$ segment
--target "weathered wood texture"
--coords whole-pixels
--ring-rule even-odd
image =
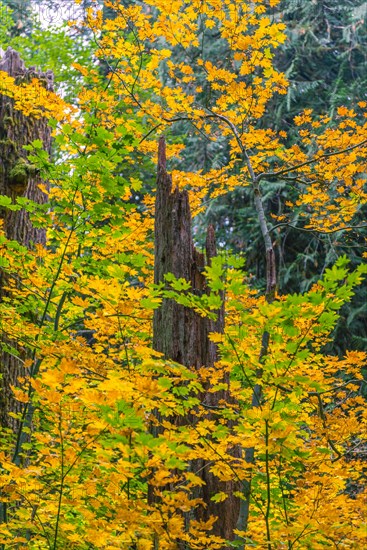
[[[156,284],[163,282],[166,273],[170,273],[191,282],[193,293],[206,293],[207,287],[203,272],[206,262],[210,265],[211,258],[216,255],[215,237],[213,227],[209,225],[206,242],[206,255],[197,251],[194,246],[191,229],[191,216],[187,191],[172,190],[172,180],[166,169],[165,141],[162,137],[159,142],[157,186],[155,212],[155,264],[154,279]],[[224,332],[224,313],[223,308],[219,311],[215,321],[201,316],[191,309],[178,304],[170,299],[164,299],[160,308],[154,311],[153,330],[153,345],[155,350],[163,353],[166,358],[192,368],[214,367],[217,359],[216,345],[209,338],[209,332]],[[202,461],[194,461],[192,468],[206,483],[195,496],[201,498],[206,505],[195,510],[195,519],[207,520],[214,516],[218,517],[212,532],[227,539],[233,539],[233,531],[236,527],[239,511],[239,499],[232,494],[239,489],[237,483],[219,481],[209,470],[209,465]],[[227,391],[213,392],[208,391],[201,396],[202,404],[208,408],[208,413],[222,401],[228,401],[230,397]],[[230,496],[223,502],[215,503],[210,498],[221,490]],[[181,425],[185,425],[185,419],[178,419]],[[190,417],[190,423],[196,421]]]
[[[17,197],[22,196],[27,197],[38,203],[46,203],[47,197],[38,187],[40,180],[32,164],[27,161],[27,152],[22,147],[39,138],[44,144],[44,148],[49,154],[51,150],[51,132],[45,118],[36,119],[31,117],[27,117],[22,113],[14,109],[14,101],[6,96],[0,94],[0,194],[9,196],[15,201]],[[28,246],[32,243],[45,243],[45,231],[32,226],[28,213],[22,210],[18,212],[4,211],[0,213],[4,221],[4,230],[7,237]],[[40,79],[48,91],[53,89],[53,75],[52,71],[42,72],[33,67],[26,69],[19,55],[15,50],[9,48],[0,60],[0,69],[16,79],[17,84],[30,82],[34,78]]]
[[[50,154],[51,150],[51,132],[45,118],[36,119],[32,117],[28,117],[15,109],[13,99],[0,94],[0,195],[5,195],[11,198],[14,203],[18,197],[26,197],[40,204],[46,203],[47,197],[38,187],[41,182],[36,170],[27,159],[27,152],[22,148],[37,138],[43,142],[45,150]],[[0,349],[0,374],[2,375],[0,397],[0,426],[17,431],[20,423],[10,416],[9,413],[20,413],[23,405],[14,399],[11,385],[18,386],[18,377],[24,377],[27,373],[22,366],[22,361],[10,354]],[[29,248],[36,243],[45,243],[46,237],[45,230],[33,226],[28,212],[22,210],[15,212],[0,208],[1,231],[7,239],[16,241]],[[53,74],[50,70],[45,73],[38,70],[34,67],[27,69],[16,50],[9,48],[0,60],[0,69],[16,79],[17,84],[30,82],[34,78],[40,79],[47,90],[53,90]],[[6,295],[5,288],[10,280],[6,274],[0,270],[0,302]],[[0,339],[16,348],[16,343],[8,340],[6,333],[1,333]],[[18,347],[19,355],[24,359],[24,351]]]

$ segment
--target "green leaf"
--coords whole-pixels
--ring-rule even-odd
[[[4,207],[12,211],[17,211],[21,210],[21,206],[13,204],[12,203],[12,199],[9,197],[5,195],[0,195],[0,207]]]

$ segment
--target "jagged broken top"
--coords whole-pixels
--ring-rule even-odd
[[[41,80],[45,83],[45,88],[49,91],[54,91],[54,75],[52,71],[48,70],[44,72],[39,67],[32,66],[27,69],[18,52],[9,46],[5,52],[0,47],[0,71],[6,72],[13,77],[22,76],[30,78],[37,78]]]

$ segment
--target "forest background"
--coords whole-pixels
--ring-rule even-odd
[[[332,1],[206,2],[23,2],[3,0],[1,6],[0,45],[17,49],[26,65],[54,71],[56,94],[31,72],[15,80],[3,75],[1,136],[2,164],[1,302],[2,362],[1,542],[4,548],[252,548],[361,548],[366,542],[363,493],[366,473],[366,284],[363,276],[366,251],[366,2]],[[173,275],[154,280],[154,238],[158,137],[163,134],[167,143],[167,164],[175,186],[189,197],[195,245],[204,250],[207,227],[213,225],[219,254],[206,260],[204,292],[172,268]],[[175,358],[153,333],[152,317],[174,301],[207,321],[217,348],[214,364],[197,365]],[[32,237],[11,233],[22,215],[34,229]],[[10,141],[9,129],[18,126],[27,139]],[[36,181],[43,198],[29,195],[30,183]],[[49,149],[45,118],[53,131],[51,157]],[[217,324],[224,300],[225,326]]]

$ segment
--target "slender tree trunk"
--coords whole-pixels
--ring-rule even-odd
[[[172,180],[166,169],[165,138],[160,138],[159,144],[155,228],[155,283],[162,283],[166,273],[172,273],[177,278],[183,278],[191,283],[193,293],[203,293],[208,290],[203,272],[206,263],[210,265],[211,260],[216,254],[215,237],[213,227],[209,225],[206,242],[206,257],[195,249],[191,232],[191,216],[187,191],[172,190]],[[163,353],[165,357],[191,368],[214,367],[217,359],[216,345],[208,339],[211,332],[224,332],[224,312],[223,307],[219,310],[215,321],[201,316],[191,309],[178,304],[170,299],[164,299],[160,308],[155,310],[153,325],[153,343],[154,349]],[[221,482],[209,470],[209,465],[203,461],[196,461],[190,466],[205,482],[198,495],[202,500],[205,506],[194,511],[195,519],[207,520],[213,517],[217,517],[212,533],[229,540],[233,539],[239,512],[239,500],[233,493],[240,488],[236,482]],[[202,402],[210,410],[218,406],[221,400],[226,403],[230,398],[229,391],[222,390],[215,393],[207,391],[202,397]],[[227,493],[229,498],[219,503],[212,502],[211,497],[220,490]],[[179,423],[188,423],[188,419],[179,419]],[[150,502],[154,501],[154,496],[150,493]],[[229,383],[228,377],[225,381]]]
[[[22,148],[36,139],[42,140],[45,149],[49,154],[51,149],[51,132],[46,119],[27,117],[22,113],[14,108],[14,101],[9,97],[0,95],[0,195],[5,195],[11,198],[14,204],[18,197],[26,197],[39,204],[46,203],[47,197],[38,187],[41,182],[37,172],[27,158],[27,152]],[[15,399],[11,386],[20,386],[18,378],[27,377],[27,371],[22,367],[26,352],[7,335],[6,326],[6,317],[0,320],[0,342],[17,350],[19,358],[14,354],[5,351],[3,346],[0,347],[0,371],[1,377],[0,406],[0,426],[18,431],[19,421],[11,415],[20,413],[23,405]],[[0,209],[1,231],[8,240],[14,240],[29,248],[38,243],[45,244],[46,237],[45,230],[33,226],[28,212],[24,210],[14,211],[5,209]],[[25,83],[35,78],[40,78],[48,90],[53,90],[53,75],[51,71],[44,73],[33,67],[26,69],[18,53],[9,48],[0,60],[0,69],[16,79],[17,84]],[[8,291],[6,287],[14,284],[14,278],[8,273],[0,269],[0,302],[5,300]]]

